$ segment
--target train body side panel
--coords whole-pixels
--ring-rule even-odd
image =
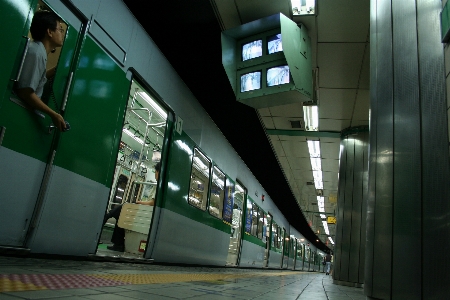
[[[226,262],[230,235],[222,231],[203,224],[197,221],[166,209],[162,209],[160,221],[158,225],[158,232],[154,249],[152,253],[152,257],[157,262],[166,262],[196,264],[209,265],[225,266]]]
[[[242,247],[240,261],[240,267],[249,267],[262,268],[264,263],[265,248],[260,245],[258,245],[245,239],[243,239],[242,244],[243,242]]]
[[[282,256],[280,252],[276,251],[270,250],[269,261],[268,268],[280,269]]]
[[[40,253],[85,256],[96,251],[98,236],[101,231],[103,216],[110,189],[99,183],[83,176],[59,167],[55,167],[51,175],[50,184],[52,187],[47,194],[35,233],[30,243],[29,247],[32,253]]]
[[[0,213],[1,226],[0,227],[0,244],[5,245],[20,245],[24,242],[30,220],[41,183],[46,164],[39,160],[4,147],[0,147],[0,192],[0,202],[3,208]]]

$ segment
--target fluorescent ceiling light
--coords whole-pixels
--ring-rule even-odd
[[[322,221],[323,226],[326,234],[329,235],[329,229],[327,223],[327,221]]]
[[[307,105],[303,106],[304,117],[305,127],[305,131],[319,131],[319,127],[318,106],[315,105],[311,106],[305,106]]]
[[[310,157],[318,158],[321,156],[320,149],[320,141],[308,140],[307,141],[308,148],[310,155]]]
[[[321,160],[320,156],[319,158],[312,158],[314,157],[310,158],[311,162],[312,170],[315,171],[321,171]]]
[[[155,109],[158,114],[165,120],[167,119],[167,113],[163,110],[160,107],[147,93],[143,92],[138,92],[139,95],[154,109]]]
[[[332,238],[330,237],[328,237],[328,238],[333,245],[334,245],[334,242]]]
[[[317,200],[318,204],[319,212],[325,212],[324,205],[324,197],[322,196],[317,196]]]
[[[320,214],[320,217],[323,219],[327,218],[326,217],[326,215],[324,214]]]
[[[143,140],[139,138],[138,138],[131,132],[129,130],[124,128],[123,131],[125,133],[141,144],[143,144]]]

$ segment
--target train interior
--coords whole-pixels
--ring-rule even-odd
[[[131,86],[122,133],[111,190],[105,215],[104,223],[97,251],[97,256],[117,256],[133,258],[142,258],[145,251],[153,213],[154,203],[158,179],[154,167],[161,159],[162,146],[166,127],[167,113],[163,107],[157,103],[143,87],[133,80]],[[117,226],[124,230],[124,244],[120,245],[111,241]],[[113,217],[107,218],[109,212],[121,206],[120,214],[117,219]]]
[[[239,254],[241,243],[242,222],[243,206],[246,193],[245,188],[241,184],[237,183],[235,186],[234,198],[232,218],[230,242],[228,251],[227,262],[227,266],[237,266],[238,264]]]

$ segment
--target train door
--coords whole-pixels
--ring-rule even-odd
[[[282,238],[283,236],[282,245],[282,261],[281,268],[283,269],[287,268],[288,262],[289,245],[288,243],[289,239],[287,235],[287,233],[284,227],[282,229]]]
[[[264,230],[266,245],[264,261],[263,267],[268,267],[270,255],[271,237],[271,233],[272,215],[269,213],[268,213],[264,220]]]
[[[0,246],[6,246],[19,247],[26,246],[26,241],[31,229],[36,226],[36,220],[45,194],[57,144],[57,139],[60,133],[50,129],[52,123],[51,118],[38,111],[31,110],[14,92],[15,82],[23,75],[22,70],[28,48],[32,42],[30,38],[29,27],[35,11],[42,9],[50,9],[44,1],[2,1],[0,5],[0,16],[9,29],[3,31],[1,39],[2,65],[0,95],[0,201],[2,205],[0,212]],[[65,36],[64,45],[48,55],[47,69],[57,66],[56,73],[53,79],[48,81],[41,98],[55,111],[63,111],[64,95],[70,81],[70,68],[73,62],[74,52],[78,43],[78,33],[82,27],[82,21],[75,17],[68,20],[63,17],[61,32]]]
[[[118,152],[115,163],[116,164],[113,184],[116,188],[111,189],[106,215],[103,226],[99,244],[97,250],[97,256],[121,256],[131,258],[143,258],[147,247],[148,237],[155,211],[156,195],[159,178],[162,146],[166,134],[167,112],[138,81],[132,80]]]
[[[106,48],[115,45],[111,35],[98,33],[102,30],[96,18],[89,19],[78,11],[70,1],[46,0],[47,5],[62,17],[68,25],[66,37],[61,56],[57,75],[60,67],[68,69],[67,85],[57,84],[57,77],[54,84],[56,94],[59,89],[63,88],[64,102],[60,107],[64,112],[64,117],[71,125],[70,131],[59,134],[57,146],[52,151],[52,161],[45,190],[36,220],[27,243],[32,252],[37,253],[59,254],[83,256],[95,253],[105,210],[110,192],[115,166],[115,159],[120,141],[124,113],[128,98],[128,93],[131,81],[123,67],[122,61]],[[62,58],[65,54],[74,56],[73,60]],[[69,48],[69,41],[74,41]]]
[[[231,234],[226,265],[233,266],[238,266],[242,242],[243,220],[244,216],[243,212],[244,208],[244,199],[246,199],[246,188],[241,184],[238,181],[235,185],[234,196],[234,200],[232,214]]]

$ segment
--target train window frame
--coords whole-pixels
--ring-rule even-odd
[[[210,215],[221,220],[223,219],[223,209],[225,194],[225,190],[227,186],[227,177],[226,175],[217,165],[213,164],[211,171],[212,176],[210,178],[211,181],[208,195],[209,199],[208,211]],[[217,172],[220,172],[223,178],[223,186],[220,193],[219,198],[218,207],[212,206],[213,186],[215,184],[214,177],[215,176],[214,171],[217,170]],[[218,215],[215,215],[211,210],[211,208],[217,208],[218,210]]]
[[[191,172],[189,184],[188,197],[188,203],[192,206],[203,211],[206,211],[209,199],[209,191],[211,176],[211,169],[212,161],[197,147],[193,149],[193,153],[191,167]],[[199,173],[207,178],[201,183],[198,179],[197,189],[192,188],[193,178],[198,178]],[[201,159],[207,162],[203,172],[194,166],[201,167]],[[195,192],[202,193],[202,199],[194,198]],[[203,188],[201,190],[199,186],[203,184]],[[196,205],[198,201],[200,205]],[[192,194],[191,190],[194,191]],[[193,173],[196,172],[197,174]],[[198,160],[195,159],[198,158]]]

